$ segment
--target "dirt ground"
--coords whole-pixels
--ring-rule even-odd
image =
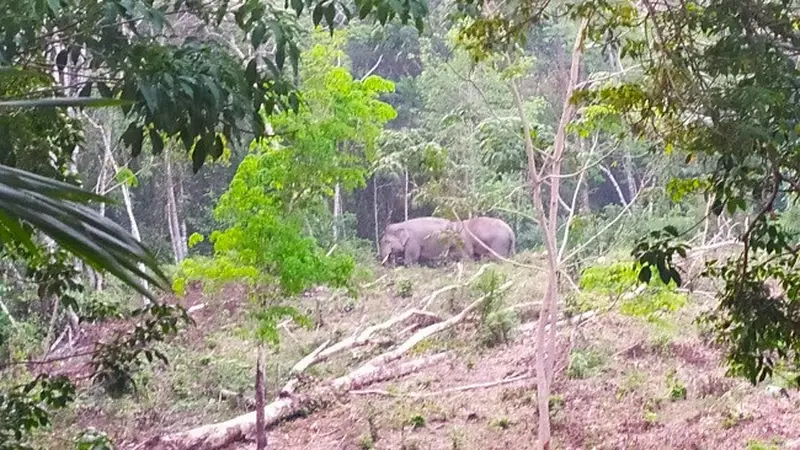
[[[778,381],[755,387],[742,380],[726,377],[721,352],[701,339],[692,322],[700,305],[692,303],[677,314],[672,331],[660,331],[642,319],[625,316],[614,311],[601,314],[577,326],[560,329],[557,369],[551,402],[554,449],[592,449],[800,449],[800,393],[780,389]],[[285,450],[417,449],[450,450],[534,449],[537,424],[535,380],[530,376],[533,365],[533,345],[531,333],[517,332],[510,341],[489,347],[478,344],[475,320],[471,320],[414,349],[405,360],[448,350],[449,359],[403,378],[375,384],[340,398],[336,404],[284,422],[269,431],[270,448]],[[108,431],[121,449],[130,448],[154,435],[186,430],[198,425],[232,418],[249,410],[248,402],[233,405],[216,394],[224,382],[192,379],[182,397],[175,398],[175,379],[170,371],[181,371],[180,360],[175,367],[164,369],[147,400],[134,397],[112,411],[108,403],[81,401],[73,415],[59,420],[76,428],[96,427]],[[474,274],[477,266],[459,270],[455,268],[382,271],[358,301],[334,296],[325,290],[314,290],[302,302],[310,316],[321,309],[325,325],[307,332],[287,328],[281,355],[287,368],[325,339],[347,337],[364,325],[385,320],[411,307],[418,307],[432,291]],[[195,288],[181,301],[185,306],[204,305],[192,314],[197,324],[172,345],[174,353],[194,360],[193,351],[242,365],[240,374],[247,386],[255,355],[253,343],[235,334],[247,308],[241,289],[232,288],[216,295],[205,295]],[[515,281],[506,301],[511,305],[538,300],[545,280],[522,268],[506,269],[508,278]],[[312,371],[319,381],[342,374],[358,364],[348,352]],[[432,309],[447,318],[464,306],[467,290],[443,294]],[[240,442],[228,448],[235,450],[255,449],[253,442]],[[413,296],[397,295],[403,282],[412,287]],[[275,381],[271,393],[286,380]],[[489,387],[474,387],[486,383],[495,383]],[[182,368],[192,375],[195,368]],[[194,373],[196,379],[208,376]]]
[[[706,449],[710,450],[775,448],[800,449],[800,396],[795,392],[772,395],[764,387],[754,388],[743,382],[725,377],[718,353],[693,336],[669,343],[665,348],[654,348],[637,340],[634,320],[609,314],[584,325],[580,328],[581,340],[612,353],[597,373],[585,378],[570,378],[563,362],[555,384],[552,402],[554,449]],[[456,358],[403,379],[374,386],[369,390],[390,392],[398,396],[391,397],[381,393],[352,394],[335,407],[284,424],[269,432],[271,446],[287,450],[336,449],[534,449],[537,422],[534,379],[489,388],[447,393],[440,392],[460,386],[490,382],[525,374],[532,365],[531,344],[524,337],[507,346]],[[671,369],[686,385],[686,398],[672,400],[665,376]],[[235,446],[236,450],[255,449],[252,444]],[[402,397],[403,393],[424,394],[421,398]],[[561,335],[569,338],[570,330]]]

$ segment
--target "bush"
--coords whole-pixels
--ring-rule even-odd
[[[638,278],[638,269],[632,262],[620,261],[609,264],[598,264],[584,269],[580,279],[581,295],[604,297],[611,303],[620,302],[620,311],[624,314],[645,319],[649,322],[660,323],[662,316],[676,311],[683,307],[687,301],[686,296],[675,291],[676,287],[672,280],[668,285],[663,283],[659,277],[653,277],[648,285],[641,283]],[[591,301],[591,299],[584,299],[578,301]]]
[[[506,274],[494,268],[490,268],[477,279],[472,287],[473,293],[477,296],[486,297],[479,309],[481,320],[480,334],[482,344],[488,347],[507,342],[514,327],[519,323],[519,319],[515,311],[505,308],[505,292],[499,289],[505,283],[507,278]]]
[[[575,379],[581,379],[586,378],[596,373],[597,369],[601,368],[605,362],[601,354],[595,351],[587,349],[577,349],[570,353],[570,357],[569,364],[567,370],[567,377]]]

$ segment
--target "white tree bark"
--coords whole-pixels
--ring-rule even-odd
[[[333,237],[334,241],[338,241],[339,237],[339,223],[341,219],[342,213],[342,209],[341,188],[340,183],[336,183],[334,188],[333,211]]]
[[[621,187],[616,179],[610,169],[601,164],[598,167],[607,177],[614,187],[621,203],[623,207],[627,206],[628,202],[626,199]]]
[[[409,219],[408,213],[409,209],[409,195],[410,197],[409,188],[409,173],[406,168],[404,171],[404,221],[408,221]]]
[[[137,220],[134,213],[130,190],[128,184],[123,182],[120,186],[122,192],[124,204],[130,225],[131,234],[137,241],[141,242],[141,236]],[[119,173],[120,168],[115,159],[114,155],[109,150],[109,160],[111,163],[115,173]],[[149,305],[150,301],[147,297],[143,296],[142,298],[145,305]],[[145,289],[149,289],[149,283],[143,279],[142,282]],[[139,263],[138,266],[140,270],[145,271],[144,263]]]
[[[178,207],[175,195],[174,184],[174,180],[171,161],[166,150],[163,152],[165,165],[165,173],[167,201],[166,207],[168,226],[174,259],[175,263],[180,263],[185,257],[182,244]]]
[[[557,306],[559,265],[557,237],[560,180],[561,170],[566,141],[566,129],[574,112],[574,106],[570,101],[578,80],[584,33],[588,22],[584,19],[579,27],[573,49],[569,77],[565,91],[565,99],[553,146],[553,150],[539,169],[535,155],[536,150],[530,135],[530,125],[526,118],[521,95],[515,81],[510,84],[522,122],[526,153],[528,161],[528,175],[531,186],[531,196],[538,221],[543,230],[548,264],[548,282],[537,326],[535,356],[537,387],[538,430],[537,448],[547,450],[551,449],[551,432],[549,410],[549,401],[554,363],[556,306]],[[548,208],[544,206],[542,187],[545,175],[549,178],[550,196]]]
[[[380,253],[380,239],[378,219],[378,190],[377,186],[378,180],[377,175],[373,175],[373,181],[372,179],[373,189],[373,213],[375,237],[376,254],[379,255]]]

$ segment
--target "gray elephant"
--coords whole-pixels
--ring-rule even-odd
[[[432,265],[443,259],[453,245],[449,230],[450,221],[445,219],[432,217],[421,217],[389,225],[385,228],[380,241],[380,254],[381,264],[385,265],[392,256],[402,255],[404,265],[408,266],[418,263],[425,263]]]
[[[466,220],[451,222],[448,228],[459,233],[462,241],[461,257],[470,258],[478,260],[488,257],[494,260],[501,260],[497,257],[507,258],[515,253],[515,234],[509,225],[501,219],[480,216]]]

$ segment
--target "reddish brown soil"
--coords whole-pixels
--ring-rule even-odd
[[[601,373],[584,379],[568,378],[562,370],[554,388],[553,425],[554,449],[745,449],[749,440],[781,443],[775,448],[800,449],[800,396],[796,391],[788,397],[770,395],[764,388],[752,388],[744,382],[725,378],[718,353],[692,338],[673,342],[663,351],[613,338],[615,332],[637,328],[630,319],[607,316],[581,327],[584,339],[615,353],[605,363]],[[534,449],[537,423],[534,380],[527,380],[504,386],[431,396],[422,399],[394,398],[381,395],[352,395],[337,406],[285,424],[270,431],[271,445],[282,450],[355,449],[371,448],[365,442],[370,433],[370,421],[378,439],[373,448],[386,449]],[[529,368],[531,345],[522,339],[513,344],[458,358],[395,382],[378,385],[373,389],[418,393],[435,392],[458,386],[493,381],[523,373]],[[673,367],[688,390],[686,399],[669,400],[665,374]],[[631,373],[645,373],[640,384],[626,389]],[[410,422],[415,415],[424,418],[424,425],[414,430]],[[232,447],[239,450],[256,448],[248,443]],[[653,411],[648,420],[647,408]]]
[[[752,387],[744,381],[725,377],[720,351],[702,342],[692,330],[657,346],[642,321],[608,313],[583,324],[577,329],[560,331],[563,346],[551,402],[554,449],[706,449],[710,450],[745,449],[751,439],[766,443],[774,440],[777,448],[800,449],[800,394],[789,390],[788,397],[768,392],[766,386]],[[385,393],[350,394],[338,404],[282,424],[269,432],[270,447],[283,450],[362,449],[535,449],[537,422],[535,385],[533,378],[489,388],[435,394],[449,388],[495,381],[528,373],[533,364],[531,336],[517,336],[511,343],[487,349],[476,347],[473,326],[468,324],[447,335],[433,348],[455,348],[453,358],[414,375],[368,387]],[[81,427],[93,426],[106,430],[119,439],[120,448],[129,448],[130,439],[141,442],[154,434],[179,431],[198,421],[189,410],[168,415],[163,411],[142,409],[137,415],[136,424],[107,421],[101,408],[83,407],[77,421]],[[221,311],[227,311],[227,321],[235,321],[244,304],[241,289],[234,288],[208,299],[196,288],[181,302],[188,307],[202,303],[206,306],[192,314],[198,325],[186,331],[175,345],[198,346],[205,335],[219,325]],[[602,364],[592,371],[580,375],[566,367],[569,352],[591,350],[601,354]],[[669,372],[686,388],[686,398],[670,399]],[[86,339],[107,335],[112,324],[88,330]],[[254,443],[244,441],[229,448],[238,450],[254,450]],[[401,395],[407,393],[434,394],[421,399]],[[391,310],[401,310],[408,306],[396,301]],[[349,317],[362,316],[359,305]],[[332,322],[346,316],[327,315]]]

